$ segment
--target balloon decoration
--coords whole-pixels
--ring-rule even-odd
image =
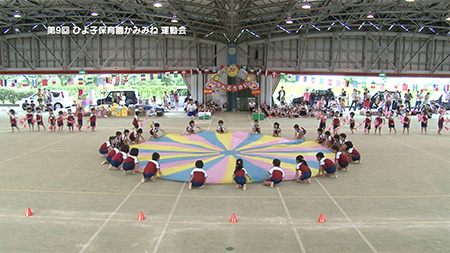
[[[255,80],[254,75],[248,73],[244,68],[240,68],[236,64],[232,64],[225,67],[221,66],[219,70],[211,76],[211,80],[207,83],[206,82],[205,88],[209,89],[214,88],[224,90],[231,92],[235,92],[250,88],[252,90],[259,89],[259,84]],[[220,82],[220,79],[227,76],[232,78],[234,77],[238,77],[244,81],[243,83],[231,85]]]

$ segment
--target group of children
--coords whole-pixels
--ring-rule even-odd
[[[82,107],[78,107],[75,114],[71,109],[67,109],[67,114],[60,110],[55,116],[53,109],[49,108],[47,113],[49,113],[47,122],[49,127],[49,131],[55,132],[58,127],[58,132],[62,132],[64,128],[64,122],[66,122],[69,132],[74,132],[75,126],[81,133],[83,125],[83,116],[84,116]],[[44,121],[44,117],[42,111],[40,107],[35,108],[35,112],[31,106],[27,108],[26,116],[22,119],[19,120],[16,114],[15,110],[11,109],[7,112],[10,120],[12,131],[14,134],[15,129],[20,133],[19,123],[24,124],[23,127],[26,128],[28,124],[29,131],[35,131],[35,125],[37,125],[37,130],[40,131],[41,127],[46,131],[46,127]],[[95,131],[97,117],[94,108],[93,108],[89,117],[89,123],[87,128],[92,130],[90,131]]]
[[[130,148],[130,144],[138,142],[132,141],[130,137],[131,135],[129,130],[125,130],[123,134],[119,131],[117,131],[115,136],[110,136],[108,140],[101,145],[98,152],[106,158],[101,164],[110,164],[108,169],[116,168],[122,171],[125,176],[130,172],[135,175],[138,172],[143,172],[141,182],[149,180],[155,181],[157,176],[161,177],[163,176],[160,170],[159,161],[160,155],[156,152],[152,154],[152,158],[143,169],[140,165],[138,157],[139,153],[139,148]]]
[[[372,119],[372,114],[370,111],[366,111],[366,116],[364,120],[357,125],[361,126],[364,125],[364,134],[369,135],[372,128],[372,122],[374,127],[374,134],[378,134],[381,135],[382,127],[387,123],[390,135],[393,131],[395,135],[397,132],[395,125],[394,113],[391,111],[383,111],[381,110],[376,113],[375,119]],[[417,115],[417,119],[421,124],[421,134],[427,134],[428,121],[431,117],[425,109],[422,113]],[[403,128],[402,134],[409,134],[409,132],[411,121],[411,114],[406,110],[404,114],[399,116],[399,118]],[[355,113],[351,111],[349,115],[342,120],[342,125],[348,125],[352,134],[357,130],[356,126]],[[341,126],[341,118],[339,112],[335,112],[332,116],[332,124],[327,130],[336,134]],[[440,135],[443,129],[449,130],[449,126],[444,126],[444,122],[448,123],[449,122],[448,118],[444,120],[445,111],[443,109],[439,111],[438,122],[438,134]],[[319,119],[319,129],[325,130],[328,117],[325,111],[321,111],[315,115],[318,121]]]

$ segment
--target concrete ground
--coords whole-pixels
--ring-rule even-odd
[[[99,145],[117,131],[131,126],[132,117],[98,119],[98,129],[94,134],[86,129],[81,133],[30,132],[22,127],[20,133],[11,134],[7,115],[2,111],[0,122],[0,248],[2,252],[260,252],[450,252],[450,214],[450,132],[446,131],[440,136],[436,135],[436,116],[431,120],[428,135],[420,135],[417,119],[413,117],[410,136],[402,135],[397,121],[397,135],[388,135],[386,127],[381,136],[366,136],[360,131],[348,137],[362,154],[362,164],[351,165],[350,172],[341,172],[338,179],[316,178],[308,185],[285,181],[274,189],[251,183],[248,191],[237,190],[234,185],[208,185],[202,189],[187,190],[187,184],[162,180],[141,184],[139,175],[124,175],[116,170],[107,171],[107,166],[99,165],[103,159],[98,153]],[[214,130],[218,120],[222,119],[230,130],[251,130],[251,122],[248,113],[217,113],[211,120],[197,121],[202,128]],[[307,129],[307,140],[315,140],[316,119],[276,119],[280,124],[286,138],[293,136],[292,127],[296,122]],[[157,119],[167,132],[180,133],[189,120],[182,112],[171,112]],[[260,122],[264,134],[270,134],[274,118]],[[29,218],[23,215],[29,206],[35,214]],[[144,213],[146,221],[136,221],[140,210]],[[238,218],[236,224],[228,222],[234,212]],[[319,214],[324,214],[326,223],[318,223]],[[349,135],[347,127],[340,128]]]

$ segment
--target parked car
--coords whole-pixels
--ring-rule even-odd
[[[325,99],[327,102],[335,98],[334,94],[331,88],[324,90],[311,90],[310,95],[310,102],[312,102],[314,103],[318,101],[323,97],[325,97]],[[299,97],[297,97],[293,99],[291,103],[297,105],[301,104],[303,101],[303,96]]]
[[[50,90],[52,96],[51,99],[51,104],[55,110],[56,109],[67,108],[67,107],[76,106],[76,104],[75,100],[68,91],[64,90]],[[37,106],[38,104],[38,95],[36,94],[31,95],[33,96],[22,98],[19,102],[23,110],[26,110],[25,101],[29,103],[34,102]]]
[[[125,104],[127,106],[131,104],[137,104],[139,100],[138,91],[134,89],[116,89],[118,90],[113,90],[108,93],[105,97],[97,99],[97,105],[103,105],[101,104],[111,105],[115,103],[119,104],[122,92],[126,97]],[[118,100],[116,101],[112,101],[117,98]]]

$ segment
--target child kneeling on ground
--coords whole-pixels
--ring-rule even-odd
[[[192,189],[193,185],[195,187],[203,188],[207,177],[207,174],[205,170],[203,169],[204,165],[204,164],[202,160],[197,160],[195,164],[195,167],[197,167],[193,169],[190,175],[188,188],[189,190]]]
[[[134,175],[136,172],[140,166],[139,163],[139,161],[137,157],[139,153],[139,149],[135,148],[132,148],[130,151],[130,155],[124,160],[122,168],[123,168],[123,173],[126,175],[128,171],[132,170]]]
[[[270,185],[270,186],[272,189],[274,185],[281,183],[284,177],[284,173],[282,169],[280,168],[281,162],[279,159],[274,159],[273,162],[273,166],[269,172],[266,175],[264,179],[263,185]]]
[[[296,164],[297,162],[296,171],[295,179],[296,177],[296,182],[300,183],[307,182],[309,185],[310,183],[310,178],[312,174],[310,168],[309,168],[307,163],[302,155],[298,155],[296,158]]]
[[[122,169],[122,167],[121,167],[123,162],[127,157],[127,155],[129,151],[129,146],[127,145],[122,145],[120,149],[120,152],[117,153],[112,157],[110,165],[108,168],[108,169],[112,169],[110,168],[115,167],[119,169]]]
[[[233,180],[235,181],[237,189],[238,188],[243,187],[243,190],[247,190],[247,188],[246,181],[247,181],[246,177],[249,177],[250,180],[251,178],[250,176],[244,168],[243,161],[242,159],[237,159],[236,162],[236,167],[234,171],[233,172]]]
[[[330,159],[324,156],[325,155],[321,152],[319,152],[316,154],[316,158],[319,163],[320,167],[319,168],[319,173],[318,175],[323,177],[328,176],[333,176],[336,178],[337,178],[337,174],[336,167],[333,161]]]
[[[152,155],[152,160],[148,161],[148,162],[145,167],[143,172],[143,176],[141,180],[142,183],[150,179],[153,181],[156,181],[156,174],[158,173],[160,178],[161,177],[163,176],[160,170],[160,168],[159,161],[160,157],[159,153],[155,152]]]

